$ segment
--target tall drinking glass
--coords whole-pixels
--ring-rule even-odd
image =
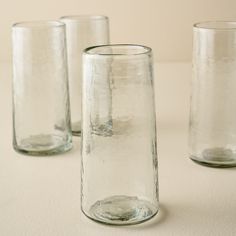
[[[82,70],[82,53],[84,49],[90,46],[100,45],[109,43],[109,24],[108,17],[104,16],[100,16],[92,15],[90,16],[82,15],[80,16],[64,16],[60,20],[66,24],[67,50],[68,52],[68,65],[69,77],[70,99],[71,111],[72,131],[73,135],[80,136],[81,130],[81,92]]]
[[[82,191],[81,195],[82,203],[82,211],[91,219],[108,224],[120,225],[135,224],[148,220],[158,212],[158,188],[157,165],[156,136],[156,126],[154,98],[151,49],[145,46],[133,45],[106,45],[104,46],[90,47],[84,51],[83,60],[83,92],[82,107],[83,111],[82,122]]]
[[[25,154],[38,155],[49,155],[64,152],[72,148],[72,137],[70,123],[70,114],[68,89],[67,66],[65,35],[65,25],[61,22],[52,21],[48,22],[28,22],[15,24],[12,29],[13,45],[13,133],[14,131],[13,143],[14,149]]]
[[[195,24],[193,29],[194,33],[193,62],[192,95],[191,104],[190,129],[190,158],[200,164],[216,167],[231,167],[236,166],[236,76],[236,22],[204,22]]]

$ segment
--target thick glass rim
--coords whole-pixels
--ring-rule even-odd
[[[236,21],[206,21],[204,22],[199,22],[194,24],[193,26],[195,29],[212,30],[218,30],[222,31],[227,30],[225,31],[232,30],[236,30]]]
[[[60,20],[65,20],[76,21],[80,21],[95,20],[93,21],[102,20],[106,20],[110,19],[106,16],[102,15],[66,15],[68,16],[64,16],[60,17]]]
[[[84,54],[88,55],[101,56],[133,56],[149,54],[152,52],[152,49],[149,47],[141,45],[135,44],[108,44],[104,45],[101,45],[89,47],[83,50]],[[108,48],[113,49],[115,50],[112,52],[107,53],[106,50],[106,49],[110,49]],[[115,51],[122,48],[123,52],[117,52]]]
[[[46,28],[63,27],[66,25],[63,22],[59,21],[25,21],[23,22],[18,22],[13,24],[12,27],[13,28],[24,28],[29,29]]]

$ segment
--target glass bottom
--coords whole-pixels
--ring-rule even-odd
[[[72,141],[69,141],[65,142],[65,141],[62,137],[54,135],[33,135],[28,138],[21,140],[19,145],[15,144],[14,145],[14,149],[18,152],[30,155],[42,156],[51,155],[62,153],[69,151],[72,147]]]
[[[236,167],[236,154],[233,150],[226,148],[217,148],[219,147],[215,148],[205,149],[202,153],[202,154],[200,158],[195,156],[190,156],[191,159],[199,164],[206,165],[206,166],[222,168],[232,167]]]
[[[81,122],[73,122],[72,125],[72,135],[75,136],[81,136]]]
[[[158,208],[146,200],[142,200],[136,197],[126,196],[113,196],[97,202],[90,207],[89,214],[84,214],[93,220],[103,223],[114,225],[128,225],[141,223],[150,219],[157,214]]]

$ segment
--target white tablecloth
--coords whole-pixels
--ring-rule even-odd
[[[187,140],[189,101],[189,89],[191,74],[191,63],[168,63],[155,65],[155,80],[158,138],[159,172],[160,198],[160,211],[158,215],[148,222],[136,226],[116,227],[99,224],[87,219],[80,211],[80,138],[74,137],[74,149],[66,154],[49,157],[37,157],[25,156],[17,153],[12,149],[11,88],[11,65],[6,63],[0,63],[0,128],[1,132],[0,145],[0,236],[92,236],[96,235],[107,236],[129,236],[133,235],[138,236],[184,235],[188,236],[195,235],[204,236],[202,235],[227,236],[236,235],[236,169],[217,169],[200,166],[188,159]]]

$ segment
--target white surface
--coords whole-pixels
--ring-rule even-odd
[[[189,101],[189,86],[191,74],[191,64],[158,64],[156,69],[156,91],[158,126],[159,181],[160,187],[160,198],[161,208],[159,214],[151,221],[135,226],[117,227],[107,226],[93,222],[85,217],[80,210],[80,151],[79,138],[74,138],[74,149],[66,154],[50,157],[32,157],[19,154],[12,149],[11,96],[11,67],[7,64],[0,64],[0,105],[1,117],[0,128],[1,132],[0,153],[0,236],[95,236],[112,236],[120,235],[129,236],[133,235],[138,236],[143,235],[147,236],[162,235],[225,235],[236,235],[236,169],[217,169],[200,166],[189,160],[187,152],[187,136]]]

